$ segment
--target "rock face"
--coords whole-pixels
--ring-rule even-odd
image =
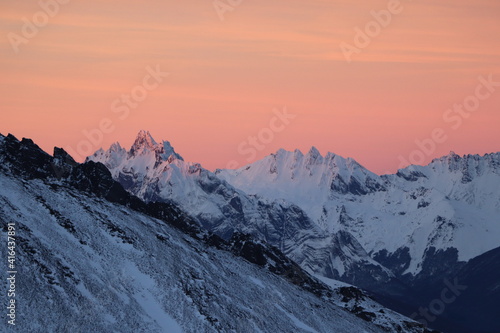
[[[427,332],[422,325],[380,306],[355,287],[344,286],[340,282],[328,281],[330,286],[314,278],[276,248],[245,234],[235,232],[226,240],[200,228],[197,222],[172,202],[145,202],[125,191],[103,164],[92,162],[78,164],[61,149],[55,149],[54,156],[47,155],[30,140],[0,136],[0,219],[5,232],[8,224],[15,226],[17,265],[16,297],[17,303],[16,329],[25,332],[51,331],[120,332],[332,332]],[[2,245],[0,255],[7,257],[6,249]]]

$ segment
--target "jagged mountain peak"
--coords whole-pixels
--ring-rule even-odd
[[[300,149],[295,149],[294,151],[294,155],[297,156],[298,156],[302,157],[303,155],[302,151],[298,150]],[[281,150],[285,151],[283,149],[279,149]]]
[[[340,173],[351,173],[357,170],[361,170],[361,172],[371,174],[371,172],[354,159],[350,157],[346,158],[332,152],[328,152],[323,156],[315,146],[313,146],[304,154],[300,149],[296,149],[293,151],[289,151],[282,148],[258,161],[249,166],[240,168],[242,170],[255,169],[256,166],[260,164],[270,163],[278,165],[283,165],[293,169],[308,168],[313,165],[323,165],[327,171],[327,169],[336,170]]]
[[[322,159],[323,157],[319,151],[315,146],[311,146],[311,147],[307,153],[305,154],[299,149],[298,148],[293,151],[289,151],[282,148],[279,149],[274,153],[269,156],[273,156],[276,158],[285,158],[292,157],[296,159],[301,158],[305,156],[315,159],[319,158]]]
[[[275,153],[271,153],[269,156],[263,157],[265,158],[272,157],[277,158],[281,158],[279,159],[286,158],[287,156],[298,155],[296,154],[302,155],[302,152],[298,149],[296,149],[292,152],[287,150],[283,148],[279,148]]]
[[[339,155],[335,155],[337,154],[331,152],[327,152],[325,155],[325,160],[328,160],[333,159]]]
[[[459,155],[452,151],[448,154],[434,159],[426,166],[416,165],[410,165],[402,169],[399,169],[395,175],[408,181],[414,182],[419,179],[436,179],[437,182],[442,182],[451,181],[450,177],[458,179],[463,183],[468,183],[474,178],[483,176],[487,174],[500,174],[500,152],[481,155],[473,154]],[[393,175],[387,175],[389,179]]]
[[[14,141],[19,141],[12,133],[8,133],[8,134],[7,136],[3,136],[2,134],[2,138],[6,138],[16,140]]]
[[[174,159],[183,160],[183,159],[180,155],[176,153],[169,141],[162,141],[161,143],[157,143],[152,136],[149,131],[141,130],[138,134],[134,143],[128,152],[130,157],[134,157],[154,152],[156,156],[156,160],[161,160],[166,161],[172,158]],[[110,146],[110,150],[114,149]]]
[[[425,173],[427,170],[427,173],[431,172],[437,175],[447,173],[453,174],[461,178],[461,183],[468,183],[473,179],[491,173],[496,174],[500,174],[500,153],[494,153],[481,155],[475,154],[460,155],[450,152],[449,154],[435,159],[426,167],[416,166],[411,166],[407,169],[416,170]]]
[[[306,160],[308,165],[317,164],[322,164],[324,161],[323,157],[319,151],[316,147],[312,146],[306,155]]]
[[[467,162],[473,160],[477,161],[484,160],[486,161],[494,159],[500,159],[500,152],[494,153],[488,153],[483,155],[475,154],[467,154],[461,155],[457,154],[453,151],[450,151],[448,154],[434,159],[431,161],[430,165],[438,163],[445,163],[449,165],[458,163]]]
[[[109,151],[113,151],[116,152],[124,150],[124,148],[122,148],[119,142],[115,142],[110,146]]]
[[[53,156],[54,158],[65,162],[66,163],[73,165],[75,165],[77,164],[75,160],[62,148],[56,147],[54,147],[54,151]]]
[[[162,146],[160,149],[161,153],[160,153],[163,160],[167,160],[168,159],[172,156],[179,160],[185,161],[184,160],[181,155],[177,154],[169,141],[162,141]]]
[[[128,151],[117,142],[113,143],[108,150],[100,149],[86,159],[104,163],[107,167],[112,169],[128,161],[133,164],[136,159],[138,164],[135,169],[144,167],[155,168],[163,162],[165,161],[170,163],[176,160],[184,161],[181,155],[177,154],[169,141],[163,141],[159,144],[148,131],[140,130],[132,146]]]
[[[351,158],[345,158],[332,152],[328,152],[323,156],[320,152],[315,146],[311,146],[307,153],[303,153],[300,149],[296,149],[293,151],[289,151],[282,148],[258,161],[255,163],[260,163],[260,161],[264,161],[272,159],[277,161],[281,161],[292,160],[296,162],[304,160],[306,165],[314,162],[314,164],[329,164],[333,163],[335,165],[347,164],[348,161],[354,161],[354,163],[350,162],[348,164],[355,164],[361,166]]]
[[[234,186],[250,194],[257,194],[277,200],[284,199],[295,204],[307,203],[307,207],[314,207],[314,218],[321,213],[321,208],[317,209],[320,204],[332,196],[340,194],[364,195],[370,193],[385,190],[384,181],[377,175],[369,171],[353,159],[340,156],[329,152],[323,157],[316,148],[312,147],[307,154],[303,155],[298,149],[293,152],[281,150],[250,165],[236,170],[218,170],[217,175]]]
[[[140,130],[134,142],[129,151],[129,152],[131,156],[135,156],[143,154],[145,152],[154,151],[158,144],[157,143],[149,132],[150,131]]]
[[[132,147],[137,146],[147,146],[152,148],[158,144],[156,142],[152,136],[149,131],[144,130],[140,130]]]
[[[319,151],[315,146],[311,146],[310,151],[309,149],[308,155],[312,156],[313,157],[322,157],[321,153]]]

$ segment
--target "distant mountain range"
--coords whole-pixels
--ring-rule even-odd
[[[236,170],[218,170],[212,173],[197,163],[185,162],[166,140],[158,144],[147,131],[141,131],[129,151],[114,143],[107,151],[101,149],[86,159],[104,164],[119,183],[129,192],[148,202],[173,202],[187,212],[204,228],[226,239],[236,232],[246,233],[275,246],[307,271],[318,277],[340,280],[366,289],[397,310],[422,320],[417,308],[429,303],[436,297],[428,286],[443,288],[445,279],[454,280],[470,260],[500,247],[500,153],[459,156],[453,153],[435,160],[426,166],[412,166],[399,170],[396,174],[379,176],[369,171],[354,160],[329,153],[323,157],[315,147],[305,154],[297,150],[290,152],[282,149],[254,163]],[[429,324],[437,327],[459,329],[448,322],[447,316],[453,309],[452,303]],[[498,293],[497,285],[484,285],[484,294]],[[500,330],[492,318],[485,328],[496,327],[491,332]],[[474,311],[466,308],[467,317],[471,317]],[[475,274],[479,280],[482,271]]]

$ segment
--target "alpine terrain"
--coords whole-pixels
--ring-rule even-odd
[[[127,191],[148,203],[166,203],[174,205],[190,215],[197,226],[227,240],[238,234],[250,235],[253,239],[275,247],[308,273],[324,281],[339,280],[363,289],[378,301],[427,325],[449,332],[499,332],[500,328],[497,317],[500,312],[500,282],[498,270],[492,269],[492,264],[499,268],[500,234],[500,153],[460,156],[453,153],[433,161],[428,166],[411,166],[391,175],[376,175],[352,159],[328,153],[324,156],[314,147],[308,152],[280,150],[261,160],[237,170],[206,171],[199,163],[186,162],[166,140],[158,144],[147,131],[141,131],[129,151],[116,143],[107,150],[100,150],[87,158],[87,162],[100,162],[108,168],[113,178]]]
[[[369,257],[346,231],[329,236],[297,205],[248,195],[195,164],[186,163],[167,143],[157,144],[142,132],[133,148],[127,153],[117,145],[98,155],[109,157],[107,164],[112,173],[102,164],[90,160],[83,164],[76,163],[64,150],[55,147],[53,156],[43,152],[32,140],[0,135],[0,218],[3,230],[13,244],[0,246],[2,258],[15,257],[9,263],[8,283],[1,283],[4,304],[9,303],[8,316],[2,321],[1,332],[340,332],[430,332],[421,324],[384,307],[371,299],[367,293],[355,287],[329,278],[323,273],[319,279],[290,259],[292,255],[296,259],[313,260],[307,248],[320,243],[332,253],[354,257],[359,250],[359,261],[389,275],[390,271]],[[265,237],[278,246],[274,247],[264,241]],[[283,222],[291,224],[289,229],[282,229]],[[288,250],[290,257],[283,254],[279,248]]]

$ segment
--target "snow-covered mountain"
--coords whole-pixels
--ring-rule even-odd
[[[236,231],[251,234],[277,247],[309,272],[335,279],[343,277],[346,282],[370,285],[391,280],[392,273],[370,257],[358,242],[348,231],[326,232],[312,221],[298,205],[285,200],[276,200],[250,195],[226,182],[199,164],[184,161],[173,149],[168,142],[156,143],[149,132],[141,131],[130,149],[126,150],[117,143],[113,144],[107,151],[101,149],[86,160],[102,163],[108,167],[114,177],[126,190],[148,202],[173,202],[189,213],[206,229],[226,239]],[[361,268],[367,274],[358,274]]]
[[[316,280],[276,249],[240,233],[235,233],[226,241],[199,228],[193,219],[173,203],[146,203],[126,192],[101,163],[78,164],[61,149],[55,149],[54,156],[48,155],[30,140],[0,135],[0,217],[4,232],[9,224],[15,227],[16,277],[16,325],[4,330],[23,332],[362,332],[428,332],[422,325],[380,306],[358,289],[329,279]],[[163,143],[163,149],[154,150],[163,161],[171,157],[180,160],[173,150],[166,154],[168,146]],[[7,249],[3,244],[0,248],[2,257],[7,258]],[[0,293],[7,296],[6,283],[2,283]]]
[[[329,153],[323,157],[314,146],[307,154],[282,150],[250,165],[237,170],[218,170],[215,174],[194,163],[186,162],[174,150],[168,142],[156,143],[148,132],[141,131],[129,151],[114,143],[108,151],[100,150],[87,159],[106,164],[114,178],[132,193],[147,201],[173,201],[189,212],[207,229],[227,238],[236,230],[254,234],[275,245],[307,269],[318,274],[332,278],[341,278],[352,283],[360,282],[349,279],[349,270],[353,267],[369,265],[385,281],[391,279],[392,275],[419,274],[429,253],[457,249],[457,261],[466,261],[500,245],[500,224],[498,220],[500,209],[500,154],[460,157],[452,153],[424,167],[413,166],[399,171],[396,175],[377,176],[352,159]],[[345,246],[333,251],[334,244],[342,243],[341,238],[352,247],[350,253],[345,253]],[[400,260],[395,267],[385,267],[395,256]]]
[[[408,315],[437,298],[443,287],[443,280],[467,276],[463,271],[472,259],[479,261],[483,270],[474,272],[474,281],[482,281],[482,291],[467,297],[476,301],[468,304],[462,300],[460,310],[453,312],[454,306],[448,307],[450,320],[437,317],[438,327],[454,332],[469,332],[471,328],[466,328],[469,319],[479,306],[482,310],[482,321],[489,321],[490,329],[483,332],[496,332],[500,327],[495,322],[494,315],[484,315],[500,308],[500,302],[489,302],[486,308],[478,295],[489,298],[499,286],[481,274],[490,275],[483,254],[500,249],[500,153],[459,156],[453,153],[434,160],[428,166],[410,166],[392,175],[376,176],[351,159],[347,159],[328,153],[324,157],[313,147],[308,153],[280,151],[252,164],[237,170],[217,170],[217,176],[250,195],[254,195],[271,200],[284,200],[300,207],[313,222],[327,233],[348,232],[369,256],[390,271],[397,280],[411,289],[389,290],[368,285],[361,281],[353,281],[342,274],[339,278],[374,291],[390,298],[388,305],[395,300],[411,305]],[[393,305],[402,312],[405,306]],[[446,320],[462,323],[456,325]]]
[[[395,254],[409,256],[402,267],[395,267],[394,273],[416,275],[421,272],[429,252],[457,249],[457,261],[467,261],[500,245],[500,153],[482,156],[472,155],[461,157],[453,153],[434,161],[427,166],[412,166],[399,171],[396,175],[378,176],[370,172],[353,160],[328,153],[324,158],[316,149],[312,148],[305,156],[299,151],[292,152],[280,151],[239,170],[219,170],[216,175],[249,194],[275,200],[283,199],[300,207],[319,226],[328,232],[343,230],[353,234],[366,251],[382,263],[389,257]]]
[[[500,246],[500,153],[482,156],[470,155],[461,157],[453,153],[434,161],[426,166],[411,166],[393,175],[377,176],[352,159],[329,153],[323,157],[314,146],[308,153],[281,150],[261,160],[237,170],[217,170],[214,174],[195,163],[185,162],[173,149],[168,142],[156,143],[148,132],[141,131],[132,147],[128,151],[115,143],[108,151],[100,150],[88,157],[88,161],[102,162],[128,191],[148,202],[172,202],[191,214],[200,225],[228,240],[234,232],[248,233],[275,246],[307,271],[319,277],[338,279],[364,288],[382,296],[381,300],[396,300],[400,304],[386,303],[400,309],[416,309],[424,302],[429,302],[434,296],[419,289],[447,278],[452,278],[468,261]]]

